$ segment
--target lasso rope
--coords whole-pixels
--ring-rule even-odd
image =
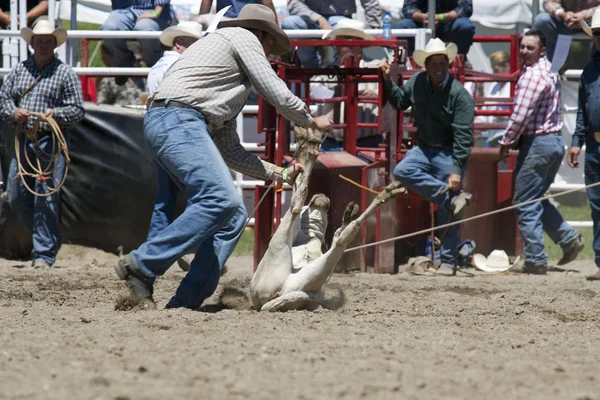
[[[497,214],[531,204],[572,193],[593,187],[600,186],[600,181],[577,189],[572,189],[528,201],[478,215],[432,228],[419,231],[379,241],[347,249],[343,252],[348,252],[381,244],[409,238],[431,232],[439,229],[457,225],[489,216]]]
[[[17,125],[15,140],[15,152],[18,169],[18,173],[15,179],[20,178],[24,186],[28,191],[36,196],[43,197],[47,197],[57,193],[64,184],[67,174],[70,161],[69,152],[67,144],[63,134],[57,122],[51,117],[46,117],[46,122],[51,126],[52,150],[51,155],[38,148],[38,131],[40,123],[44,114],[35,112],[30,112],[31,115],[37,117],[31,129],[25,132],[23,145],[26,164],[25,166],[21,157],[21,146],[20,131],[21,124]],[[33,178],[37,181],[44,183],[48,189],[48,192],[39,193],[32,189],[27,182],[27,177]],[[60,181],[54,178],[54,173],[56,170],[62,152],[66,160],[64,175]],[[32,142],[36,152],[36,156],[33,161],[29,156],[27,150],[28,142]],[[48,156],[46,168],[42,167],[41,156]],[[47,180],[54,181],[55,185],[53,186],[48,185]]]

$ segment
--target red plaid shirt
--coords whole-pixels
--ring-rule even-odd
[[[563,124],[560,105],[560,82],[558,74],[550,72],[551,63],[544,57],[533,65],[525,68],[517,83],[515,91],[515,104],[513,112],[508,122],[504,136],[500,143],[504,145],[512,145],[522,136],[538,135],[561,131]]]

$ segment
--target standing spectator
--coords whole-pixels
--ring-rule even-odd
[[[251,4],[244,7],[237,19],[221,22],[218,29],[189,48],[167,72],[157,91],[149,99],[149,109],[144,118],[145,135],[156,161],[186,193],[189,201],[188,206],[182,214],[152,239],[119,260],[116,271],[120,278],[127,281],[133,294],[149,308],[156,308],[152,298],[154,278],[165,273],[172,264],[191,248],[197,248],[190,270],[167,305],[167,308],[197,308],[213,293],[217,286],[221,270],[234,248],[246,224],[245,208],[232,180],[229,167],[253,177],[264,180],[294,178],[303,168],[297,164],[288,170],[263,161],[243,148],[236,132],[236,118],[246,102],[251,86],[283,115],[301,126],[327,131],[332,127],[327,117],[311,117],[304,103],[290,92],[285,82],[279,79],[267,58],[269,54],[280,55],[290,51],[290,41],[277,23],[275,14],[269,8],[262,5]]]
[[[61,28],[55,28],[46,20],[38,20],[33,29],[27,28],[20,29],[22,37],[34,50],[33,56],[17,65],[8,75],[0,92],[0,115],[3,119],[14,121],[20,140],[20,155],[23,160],[26,154],[32,159],[39,159],[42,170],[53,170],[53,176],[43,181],[29,177],[25,177],[28,186],[38,193],[47,193],[49,187],[55,187],[56,183],[62,181],[65,169],[65,159],[62,153],[57,161],[47,156],[57,150],[47,119],[51,117],[58,123],[68,144],[69,136],[67,130],[74,123],[82,119],[84,115],[82,92],[78,77],[71,68],[54,56],[54,49],[67,41],[67,32]],[[35,196],[26,189],[21,179],[15,154],[11,162],[8,178],[7,198],[11,208],[33,237],[32,263],[34,267],[47,267],[53,265],[60,245],[59,214],[59,193],[44,197]],[[37,132],[38,139],[34,141],[25,141],[25,133],[31,133],[37,118],[41,120]],[[40,117],[32,115],[33,112],[42,113]]]
[[[202,37],[202,26],[200,23],[191,21],[184,21],[175,26],[170,27],[161,33],[160,40],[162,44],[171,49],[164,52],[163,57],[152,67],[148,76],[148,90],[150,96],[156,91],[166,72],[174,62],[178,60],[183,52],[190,46]],[[175,214],[175,209],[178,191],[178,187],[165,170],[156,162],[157,170],[157,176],[158,194],[155,202],[147,239],[149,241],[154,238],[157,234],[173,222]],[[178,260],[179,266],[184,270],[189,270],[193,258],[186,255]]]
[[[390,67],[387,61],[381,65],[385,80],[384,86],[387,97],[394,108],[404,110],[411,106],[417,129],[416,144],[396,167],[393,173],[396,179],[423,198],[429,199],[438,206],[438,224],[445,224],[462,218],[472,195],[460,190],[462,177],[466,168],[473,141],[474,100],[460,82],[456,80],[448,73],[449,65],[457,56],[457,46],[452,43],[447,46],[437,37],[429,42],[424,50],[415,50],[414,61],[426,70],[413,75],[401,88],[390,80]],[[456,225],[446,228],[445,235],[439,231],[439,237],[443,237],[441,249],[441,265],[438,272],[450,273],[456,268],[460,235],[460,226]]]
[[[581,32],[581,22],[589,22],[594,12],[600,5],[600,0],[543,0],[543,7],[546,12],[538,14],[535,18],[531,28],[541,31],[546,39],[547,58],[552,62],[557,39],[559,34],[570,35]]]
[[[472,0],[439,0],[436,2],[435,29],[436,37],[456,44],[458,48],[458,53],[466,56],[473,42],[475,31],[475,26],[470,19],[473,12],[473,4]],[[403,19],[398,22],[395,27],[397,29],[408,29],[427,28],[428,24],[428,0],[405,0],[402,10]],[[414,41],[410,42],[409,54],[412,54],[414,47]]]
[[[551,64],[545,57],[545,40],[541,31],[531,30],[524,34],[519,48],[524,68],[516,87],[514,108],[501,142],[500,157],[506,159],[510,147],[519,147],[519,153],[514,173],[515,178],[513,203],[518,204],[543,197],[553,182],[562,161],[565,151],[561,131],[563,124],[560,108],[560,82],[558,74],[551,72]],[[544,240],[544,230],[551,239],[563,248],[563,256],[557,265],[564,265],[574,260],[584,247],[581,236],[566,222],[549,200],[521,206],[517,210],[518,223],[524,243],[525,260],[512,268],[512,271],[536,274],[546,274],[548,257],[545,251]]]
[[[356,12],[356,5],[355,0],[288,0],[288,7],[290,15],[282,21],[281,25],[283,29],[291,30],[300,29],[314,29],[331,30],[336,28],[338,22],[343,19],[353,19],[352,14]],[[367,25],[371,28],[376,29],[381,27],[381,9],[378,0],[360,0],[365,12]],[[300,47],[297,54],[305,68],[316,68],[320,66],[322,62],[321,57],[315,47]]]
[[[224,15],[225,18],[236,18],[243,7],[248,4],[262,4],[270,8],[276,14],[275,8],[272,0],[217,0],[217,4],[216,9],[217,12],[226,7],[231,5],[231,7]],[[202,0],[200,6],[199,15],[209,14],[211,10],[214,0]]]
[[[585,162],[584,169],[586,186],[600,182],[600,115],[598,111],[600,107],[600,53],[596,52],[585,68],[580,78],[577,119],[576,128],[572,140],[572,145],[568,153],[568,163],[570,167],[575,168],[579,166],[578,159],[582,145],[586,144]],[[587,195],[590,202],[594,234],[593,246],[596,266],[600,269],[600,187],[587,188]],[[592,36],[595,47],[600,51],[600,10],[595,10],[590,27],[584,24],[583,29],[588,35]],[[595,274],[587,277],[588,280],[600,280],[600,270]]]
[[[27,25],[34,23],[38,17],[48,15],[48,0],[27,0]],[[5,29],[10,28],[10,0],[0,0],[0,28]]]
[[[112,11],[100,29],[108,31],[162,31],[170,24],[172,17],[170,0],[112,0]],[[127,39],[105,39],[104,44],[113,57],[112,67],[133,67],[135,63],[135,56],[127,47]],[[152,67],[161,56],[162,50],[158,39],[140,39],[143,60],[148,67]],[[115,79],[118,84],[124,84],[127,79],[127,76],[120,76]]]

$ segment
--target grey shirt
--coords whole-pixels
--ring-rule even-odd
[[[312,22],[316,23],[318,18],[322,16],[343,16],[351,18],[352,14],[356,12],[356,5],[355,0],[288,0],[287,5],[290,15],[294,15],[303,16],[309,18]],[[367,25],[371,28],[376,29],[381,27],[382,21],[379,0],[360,0],[361,4],[365,11]]]

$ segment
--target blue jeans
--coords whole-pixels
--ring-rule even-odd
[[[117,31],[159,31],[163,30],[169,26],[171,20],[170,7],[166,6],[157,20],[145,18],[137,22],[136,20],[141,13],[148,10],[141,10],[119,9],[111,11],[105,23],[101,26],[100,30]],[[127,39],[105,39],[104,44],[112,55],[114,67],[133,67],[136,61],[133,53],[126,46]],[[140,39],[139,42],[141,47],[143,60],[148,67],[152,67],[162,56],[162,49],[159,39]]]
[[[157,169],[157,184],[158,192],[153,211],[147,238],[148,242],[156,236],[164,229],[173,222],[175,213],[177,196],[179,189],[177,185],[165,170],[161,166],[156,163]]]
[[[7,186],[7,196],[10,207],[24,225],[32,234],[33,245],[32,256],[33,260],[42,259],[50,265],[54,264],[61,239],[59,224],[59,192],[47,197],[35,196],[27,190],[18,174],[18,168],[17,159],[13,157],[10,167]],[[30,143],[26,145],[21,141],[20,155],[23,167],[28,165],[25,159],[25,150],[32,161],[37,156],[40,160],[43,171],[47,168],[51,161],[47,155],[52,153],[52,136],[44,136],[39,139],[37,147]],[[52,179],[46,179],[45,183],[36,180],[32,177],[25,177],[27,185],[37,193],[48,193],[48,187],[55,187],[64,177],[66,161],[62,154],[56,162]],[[69,140],[68,134],[64,139]]]
[[[302,64],[306,68],[319,68],[322,62],[321,56],[315,47],[310,47],[305,46],[301,47],[298,47],[297,54]],[[320,29],[318,24],[316,24],[306,17],[292,15],[282,20],[281,25],[284,30],[313,29]],[[349,19],[343,16],[331,16],[327,18],[329,23],[335,30],[337,22],[343,19]]]
[[[553,182],[564,156],[564,142],[560,133],[522,138],[514,174],[515,178],[513,203],[516,204],[543,197]],[[571,226],[566,223],[558,211],[548,200],[546,200],[517,208],[518,224],[524,244],[525,264],[533,266],[547,265],[548,258],[545,249],[543,232],[545,231],[553,241],[563,247],[573,242],[579,235]]]
[[[456,221],[452,212],[452,200],[459,193],[449,190],[442,195],[441,193],[448,187],[447,183],[453,164],[451,147],[439,148],[434,148],[422,146],[416,146],[408,152],[404,158],[394,169],[394,177],[413,192],[437,205],[438,224],[441,225]],[[458,254],[457,249],[460,239],[460,226],[456,225],[438,231],[438,237],[443,239],[441,249],[441,262],[455,267]]]
[[[357,147],[374,148],[378,148],[383,141],[383,137],[380,135],[357,138]],[[327,137],[322,143],[320,147],[320,152],[339,152],[344,150],[344,146],[343,143],[337,142],[334,138]],[[359,155],[358,158],[368,163],[372,162],[366,158]]]
[[[190,202],[182,214],[152,239],[143,244],[131,254],[141,272],[151,279],[164,274],[173,263],[190,249],[197,248],[190,270],[182,281],[169,305],[175,307],[197,308],[213,293],[217,286],[222,268],[232,252],[245,227],[246,219],[245,207],[233,183],[230,172],[212,139],[211,134],[202,115],[196,110],[172,107],[157,107],[149,110],[144,117],[144,129],[146,138],[156,162],[175,180],[177,185],[184,189]]]
[[[588,185],[600,182],[600,146],[593,138],[589,138],[586,142],[585,164],[584,168],[585,176],[585,184]],[[595,254],[595,262],[599,269],[600,267],[600,187],[587,188],[587,194],[591,208],[591,215],[593,222],[593,230],[594,236],[593,243],[593,247]]]
[[[541,31],[545,37],[546,43],[547,57],[549,61],[552,61],[553,56],[557,40],[559,34],[566,35],[571,35],[574,33],[582,32],[581,29],[572,30],[568,28],[566,24],[554,18],[547,13],[539,13],[535,18],[531,28],[536,29]]]
[[[438,23],[436,26],[436,37],[455,43],[457,45],[459,54],[466,55],[472,45],[475,32],[475,26],[472,21],[468,18],[461,17],[450,23]],[[409,18],[401,19],[395,26],[395,29],[416,29],[423,28],[423,24],[415,21]],[[409,41],[409,55],[412,55],[414,48],[414,38]]]

